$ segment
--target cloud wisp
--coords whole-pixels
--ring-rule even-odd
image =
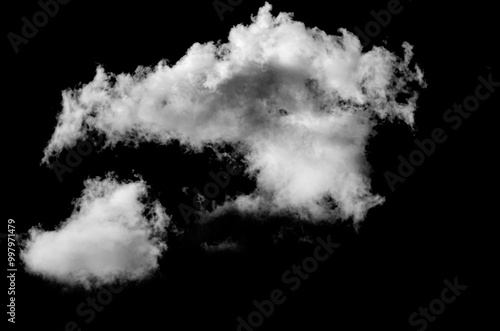
[[[366,142],[375,133],[374,126],[381,121],[401,120],[413,127],[418,94],[414,88],[425,85],[422,71],[411,63],[413,46],[403,43],[404,54],[401,58],[382,47],[374,47],[364,54],[358,37],[342,28],[339,35],[329,35],[317,28],[308,28],[302,23],[293,20],[292,13],[279,13],[275,18],[271,13],[271,5],[266,3],[248,25],[239,24],[230,31],[227,43],[195,43],[179,61],[171,66],[163,62],[152,68],[139,67],[134,74],[111,74],[99,66],[94,80],[78,89],[64,91],[62,108],[55,131],[45,151],[43,162],[47,162],[66,148],[70,148],[94,129],[106,136],[105,148],[113,148],[119,141],[134,145],[144,141],[168,144],[176,140],[195,151],[201,151],[203,147],[231,144],[247,163],[246,174],[256,180],[257,188],[254,193],[234,197],[214,211],[212,216],[232,210],[257,214],[291,213],[296,217],[309,220],[350,219],[359,223],[370,208],[383,202],[384,198],[371,192],[369,174],[370,168],[365,157]]]

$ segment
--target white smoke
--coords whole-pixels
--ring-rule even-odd
[[[37,228],[32,228],[20,254],[27,271],[70,285],[81,285],[87,288],[117,281],[141,280],[151,274],[158,266],[158,260],[167,246],[162,239],[169,219],[158,202],[147,205],[140,201],[146,197],[147,186],[141,181],[121,184],[116,180],[109,177],[102,180],[96,179],[87,181],[82,195],[75,203],[75,208],[71,216],[54,231],[47,231]]]
[[[424,87],[423,74],[417,66],[410,70],[412,47],[405,42],[403,59],[381,47],[375,47],[363,54],[358,37],[342,28],[339,35],[329,35],[317,28],[307,28],[300,22],[293,21],[291,13],[280,13],[276,18],[270,13],[271,5],[266,3],[248,26],[238,25],[231,30],[227,43],[195,43],[175,65],[170,66],[162,62],[154,68],[139,67],[134,74],[109,74],[100,66],[93,81],[79,89],[63,91],[63,108],[54,133],[45,151],[44,162],[48,162],[65,148],[71,147],[94,129],[106,135],[106,147],[111,148],[118,142],[135,143],[142,141],[153,141],[163,145],[177,140],[196,151],[209,144],[232,144],[245,158],[248,165],[247,174],[256,178],[257,190],[251,195],[237,197],[218,209],[216,213],[232,208],[242,211],[271,213],[290,212],[307,219],[351,218],[356,222],[362,220],[369,208],[383,202],[383,198],[371,193],[365,149],[368,138],[374,133],[373,126],[380,121],[398,118],[413,126],[417,94],[407,84],[413,81]],[[401,101],[395,101],[398,95],[407,96]]]

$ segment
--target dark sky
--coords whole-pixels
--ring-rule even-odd
[[[139,172],[152,187],[152,192],[173,215],[174,224],[185,233],[181,236],[168,236],[169,249],[160,261],[160,271],[151,279],[125,287],[87,324],[77,312],[77,306],[100,293],[65,288],[48,280],[25,274],[19,262],[16,283],[16,329],[64,330],[67,323],[74,320],[84,330],[202,330],[237,330],[239,315],[244,319],[257,308],[251,302],[267,300],[274,289],[282,290],[287,299],[255,330],[419,330],[407,322],[411,314],[440,296],[446,279],[468,285],[465,291],[427,326],[429,330],[485,330],[497,311],[490,303],[495,284],[493,276],[497,186],[497,136],[493,116],[498,109],[498,92],[494,92],[454,130],[442,119],[446,111],[476,92],[480,76],[500,82],[497,62],[498,23],[493,4],[486,1],[446,4],[424,1],[401,1],[403,8],[366,46],[381,45],[400,53],[403,40],[414,45],[414,59],[424,71],[428,87],[419,94],[415,133],[402,124],[383,125],[368,147],[373,192],[386,196],[386,203],[371,210],[356,231],[348,222],[316,225],[283,218],[260,220],[230,214],[208,225],[183,223],[177,205],[190,199],[180,191],[185,186],[195,187],[210,181],[209,172],[221,170],[225,165],[215,161],[213,153],[185,154],[176,143],[167,147],[145,144],[138,149],[123,146],[90,155],[60,183],[51,168],[40,166],[43,150],[52,134],[60,108],[61,91],[92,80],[98,63],[113,73],[134,72],[138,65],[152,66],[165,59],[174,64],[194,42],[226,41],[230,28],[241,22],[247,24],[265,2],[245,0],[220,20],[211,1],[166,2],[72,1],[61,8],[16,54],[8,38],[4,37],[6,104],[4,126],[4,205],[5,233],[9,217],[15,220],[18,234],[40,223],[49,231],[72,213],[71,201],[80,194],[85,178],[102,175],[112,170],[125,178]],[[341,26],[352,32],[374,20],[370,12],[387,8],[388,1],[296,1],[273,1],[273,14],[292,11],[296,20],[334,35]],[[397,174],[400,154],[406,158],[416,147],[414,140],[428,139],[436,128],[443,128],[448,138],[392,192],[384,176],[387,170]],[[315,238],[329,236],[341,246],[294,290],[281,280],[284,273],[312,255],[317,245]],[[4,3],[4,35],[21,32],[23,16],[30,17],[41,9],[35,0]],[[221,241],[229,237],[242,244],[238,251],[206,252],[200,244]],[[256,184],[250,179],[236,176],[223,193],[252,192]],[[283,238],[276,242],[275,237],[282,232]]]

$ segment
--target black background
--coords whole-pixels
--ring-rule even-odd
[[[251,301],[268,299],[273,288],[285,289],[287,299],[258,330],[418,330],[408,324],[408,316],[440,295],[444,279],[457,278],[469,288],[427,327],[431,330],[485,330],[499,309],[492,305],[498,283],[492,272],[499,259],[494,250],[498,179],[497,130],[493,115],[498,109],[498,90],[454,132],[441,118],[446,110],[475,92],[479,74],[500,81],[497,63],[498,23],[493,3],[485,1],[446,4],[421,1],[401,1],[404,7],[369,45],[382,45],[401,56],[403,40],[414,45],[414,59],[423,70],[428,87],[419,94],[415,133],[403,124],[383,126],[368,148],[368,158],[373,167],[372,184],[374,192],[385,195],[386,203],[371,210],[357,232],[347,223],[313,225],[278,219],[263,223],[230,215],[210,225],[184,225],[176,206],[191,199],[181,192],[182,186],[199,187],[210,181],[208,173],[225,167],[214,160],[210,152],[199,155],[181,152],[176,144],[166,147],[145,144],[138,149],[124,147],[91,154],[60,183],[51,169],[40,165],[43,150],[52,135],[61,101],[61,91],[92,80],[99,63],[110,73],[134,72],[138,65],[153,66],[165,58],[173,65],[194,42],[225,41],[232,25],[247,24],[265,2],[245,0],[220,21],[211,1],[133,1],[73,1],[60,7],[58,14],[15,54],[8,40],[4,36],[5,72],[4,140],[4,220],[15,218],[18,234],[39,223],[49,231],[72,213],[71,201],[80,195],[85,179],[115,171],[122,178],[131,178],[135,170],[151,185],[151,196],[160,200],[184,235],[168,237],[169,250],[160,262],[160,270],[152,279],[128,286],[87,325],[76,312],[76,307],[95,292],[62,288],[57,284],[18,271],[16,287],[16,329],[63,330],[68,320],[78,322],[83,330],[139,329],[144,330],[236,330],[236,316],[246,317],[254,308]],[[341,26],[351,31],[373,20],[370,11],[386,9],[388,1],[343,2],[307,1],[273,1],[272,13],[293,12],[295,19],[334,35]],[[428,138],[435,127],[445,128],[449,138],[392,193],[383,177],[386,170],[396,172],[399,155],[407,156],[415,147],[413,140]],[[342,246],[292,294],[280,280],[283,272],[312,254],[315,245],[298,239],[330,235]],[[23,15],[29,18],[40,9],[35,0],[5,2],[3,11],[4,33],[21,31]],[[229,237],[240,243],[240,251],[207,253],[199,245],[220,241]],[[251,192],[255,183],[240,176],[234,179],[224,193]],[[286,234],[280,242],[272,241],[281,229]]]

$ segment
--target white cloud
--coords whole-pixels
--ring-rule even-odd
[[[45,151],[45,162],[66,147],[71,147],[92,128],[105,134],[108,148],[119,142],[154,141],[165,145],[176,139],[197,151],[206,144],[231,143],[244,155],[248,165],[247,173],[257,179],[257,191],[250,195],[237,197],[217,212],[232,208],[254,212],[278,213],[291,212],[307,219],[353,218],[354,222],[362,220],[369,208],[383,202],[383,197],[372,194],[368,175],[369,167],[365,159],[365,147],[376,123],[382,120],[400,119],[413,126],[417,93],[408,87],[408,82],[414,81],[423,86],[423,75],[419,68],[410,69],[412,47],[404,42],[404,58],[399,58],[381,46],[362,54],[359,38],[342,28],[339,35],[328,35],[317,28],[310,29],[292,19],[291,14],[281,13],[275,18],[270,12],[271,6],[266,3],[248,26],[238,25],[232,29],[226,44],[194,44],[175,65],[169,66],[163,62],[154,68],[139,68],[135,74],[109,74],[100,66],[93,81],[77,90],[63,92],[63,106],[56,129]],[[405,93],[407,100],[395,101],[399,93]]]
[[[158,266],[158,259],[166,248],[166,244],[162,241],[169,218],[158,202],[147,204],[141,202],[147,195],[147,187],[143,181],[121,183],[109,177],[102,180],[96,179],[87,181],[82,195],[75,203],[75,208],[71,216],[54,231],[45,231],[39,228],[32,228],[20,254],[28,271],[70,285],[81,285],[88,288],[116,281],[140,280],[151,274]]]

